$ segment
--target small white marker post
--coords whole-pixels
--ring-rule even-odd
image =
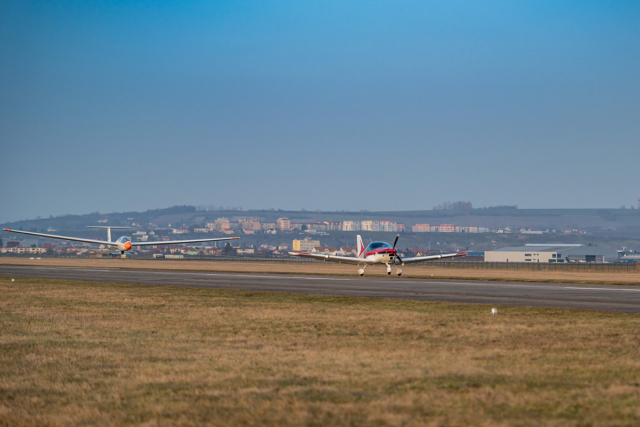
[[[13,278],[10,280],[13,282],[15,282],[15,279]]]
[[[491,310],[491,314],[493,315],[497,315],[497,308],[492,308]]]

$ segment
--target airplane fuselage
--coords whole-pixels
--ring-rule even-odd
[[[112,246],[115,246],[122,254],[123,252],[131,250],[132,246],[131,239],[126,236],[122,236],[116,240]]]
[[[405,265],[405,262],[412,263],[466,255],[466,253],[437,254],[424,256],[404,258],[395,248],[400,236],[398,233],[393,245],[386,242],[371,242],[365,249],[361,236],[357,235],[356,250],[356,257],[315,253],[299,252],[289,252],[289,255],[312,258],[324,261],[358,265],[358,275],[363,276],[368,265],[381,264],[386,265],[387,274],[391,274],[393,265],[395,265],[398,277],[402,275],[402,271],[400,267]]]
[[[378,248],[365,253],[364,254],[363,258],[373,263],[377,263],[386,264],[393,263],[397,258],[397,250],[390,248]]]

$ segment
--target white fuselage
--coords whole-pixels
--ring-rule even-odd
[[[387,264],[392,263],[393,254],[389,253],[377,253],[375,254],[369,255],[363,258],[370,262],[375,263]]]

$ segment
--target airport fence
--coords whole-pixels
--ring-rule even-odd
[[[507,262],[463,261],[434,260],[411,264],[417,266],[430,266],[442,268],[496,270],[523,270],[546,271],[625,272],[640,272],[640,263],[633,262],[611,263],[541,263]],[[157,258],[144,255],[134,255],[125,259],[130,260],[149,260],[161,262],[166,260],[179,261],[240,262],[306,264],[318,263],[322,261],[307,258],[287,257],[230,256],[185,256],[179,259]],[[86,255],[82,256],[68,255],[38,255],[30,254],[26,255],[8,254],[1,254],[0,258],[6,257],[37,258],[101,259]]]

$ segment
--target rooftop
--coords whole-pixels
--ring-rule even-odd
[[[510,247],[500,248],[489,252],[556,252],[561,253],[565,256],[593,255],[610,256],[617,256],[617,252],[608,248],[595,246],[573,245],[550,244],[546,246],[542,245],[528,246]]]

